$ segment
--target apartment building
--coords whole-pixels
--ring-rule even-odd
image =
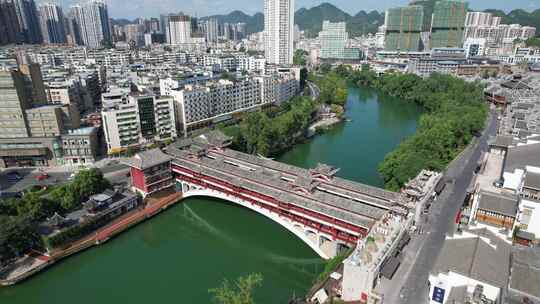
[[[174,99],[176,103],[176,112],[180,130],[185,136],[192,131],[203,127],[235,113],[242,112],[263,105],[263,100],[262,91],[263,85],[260,78],[250,79],[244,78],[244,79],[232,81],[223,79],[203,86],[197,85],[187,85],[181,90],[175,90],[171,91],[171,95]]]
[[[156,141],[162,141],[168,139],[173,139],[177,137],[174,105],[174,101],[172,97],[162,96],[156,96],[149,91],[145,90],[138,92],[129,92],[118,90],[113,92],[102,94],[103,102],[102,119],[105,138],[108,153],[111,154],[122,152],[131,146],[138,146]]]
[[[86,127],[69,131],[61,136],[64,162],[69,165],[88,165],[93,163],[96,161],[99,151],[98,127]]]
[[[50,137],[59,136],[65,130],[63,121],[62,117],[63,113],[60,105],[46,105],[25,110],[30,134],[33,137]]]

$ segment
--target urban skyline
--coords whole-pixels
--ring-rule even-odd
[[[263,13],[263,1],[236,0],[232,1],[216,0],[166,0],[157,2],[150,0],[133,0],[127,8],[123,2],[115,0],[106,1],[109,8],[111,17],[119,19],[121,18],[132,19],[140,17],[146,17],[157,16],[160,14],[182,11],[190,15],[199,17],[223,14],[227,14],[233,11],[238,10],[250,15],[257,13]],[[353,15],[362,10],[367,11],[376,10],[382,12],[389,8],[399,6],[405,6],[411,1],[407,0],[365,0],[356,2],[345,0],[296,0],[295,10],[314,7],[326,2],[332,4],[348,13]],[[474,0],[468,1],[471,10],[500,9],[508,12],[514,9],[522,9],[528,11],[540,9],[540,1],[530,0],[517,0],[513,1],[497,0],[490,1],[486,0]],[[72,5],[83,3],[85,1],[73,0],[57,0],[56,3],[66,8]],[[49,1],[38,1],[37,4],[43,3]]]

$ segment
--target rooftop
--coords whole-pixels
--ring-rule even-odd
[[[514,172],[515,169],[523,169],[527,166],[533,166],[540,167],[540,143],[536,144],[525,145],[509,148],[504,170],[506,172]]]
[[[144,170],[157,165],[170,161],[172,158],[163,152],[159,149],[153,149],[138,153],[133,157],[123,161],[126,164],[131,167],[134,167],[141,170]]]
[[[534,189],[540,191],[540,174],[531,172],[527,172],[525,176],[524,183],[523,187]]]
[[[69,133],[64,135],[90,135],[94,132],[98,130],[97,129],[96,127],[85,127],[81,128],[67,131]]]
[[[479,199],[479,204],[478,208],[484,210],[489,211],[511,217],[515,217],[518,209],[518,197],[512,197],[500,194],[491,193],[487,192],[481,192]]]
[[[512,253],[512,260],[509,287],[511,289],[540,299],[540,290],[539,286],[540,278],[540,252],[538,249],[526,248],[515,248]]]
[[[246,188],[307,209],[317,211],[365,228],[369,228],[386,214],[390,209],[402,214],[408,213],[401,194],[358,183],[333,176],[338,169],[328,165],[320,164],[315,168],[306,169],[278,162],[267,158],[259,157],[225,148],[228,143],[229,138],[218,132],[191,139],[182,140],[168,147],[166,151],[173,159],[173,164]]]
[[[431,272],[433,274],[446,273],[450,271],[457,273],[482,282],[488,283],[501,288],[505,286],[507,282],[510,259],[510,254],[511,246],[487,230],[481,231],[464,231],[462,235],[456,235],[451,238],[447,238]]]

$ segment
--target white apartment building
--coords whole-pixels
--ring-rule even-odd
[[[264,5],[264,16],[265,30],[264,34],[265,52],[265,56],[269,64],[277,64],[284,65],[293,63],[294,22],[294,0],[265,0]]]
[[[516,39],[527,40],[527,39],[535,36],[536,28],[528,26],[522,26],[518,24],[501,24],[501,18],[493,16],[491,13],[477,12],[468,12],[466,18],[464,36],[464,40],[471,38],[483,38],[487,39],[488,43],[499,45],[503,43],[503,40],[507,39],[512,41]]]
[[[114,107],[104,108],[102,112],[102,122],[108,154],[118,153],[130,146],[140,144],[140,123],[137,105],[132,99],[129,103],[126,99],[126,102],[118,102]]]
[[[181,88],[165,90],[175,99],[178,130],[186,136],[195,130],[230,118],[235,114],[248,111],[269,104],[279,104],[286,101],[295,96],[298,90],[298,80],[290,73],[281,75],[248,77],[231,81],[222,79],[218,81],[209,82],[204,85],[185,85]]]
[[[480,56],[484,56],[485,54],[486,49],[487,45],[487,39],[485,38],[468,38],[464,41],[464,45],[463,47],[465,50],[467,58],[468,57]]]
[[[168,26],[167,28],[168,32],[167,34],[169,39],[168,42],[172,45],[186,44],[191,42],[191,20],[189,16],[183,15],[170,15],[168,18]]]
[[[263,105],[262,90],[262,80],[258,78],[251,79],[245,78],[237,81],[221,80],[203,86],[195,85],[187,85],[181,90],[173,90],[170,95],[174,97],[176,104],[176,112],[179,126],[181,131],[185,136],[194,130],[230,117],[233,113],[243,112],[253,108]]]
[[[173,98],[165,96],[156,97],[149,92],[130,92],[129,94],[124,90],[115,90],[115,91],[103,94],[103,101],[102,120],[108,154],[112,154],[122,152],[130,146],[134,146],[169,139],[177,138],[176,123]]]
[[[266,70],[266,60],[264,57],[252,56],[248,56],[244,54],[224,55],[212,54],[214,55],[205,55],[203,58],[203,62],[204,66],[213,68],[219,70],[234,71],[238,71],[257,72],[261,74],[264,74]]]

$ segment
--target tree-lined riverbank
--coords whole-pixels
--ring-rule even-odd
[[[341,66],[334,70],[340,76],[355,85],[366,85],[407,102],[415,103],[423,108],[426,112],[420,118],[417,132],[412,136],[401,143],[397,149],[387,155],[379,167],[379,171],[383,178],[387,189],[397,191],[402,185],[415,176],[423,169],[442,170],[469,144],[473,137],[483,129],[489,109],[483,99],[483,87],[478,83],[470,83],[452,76],[436,74],[426,78],[410,74],[389,73],[379,77],[372,71],[365,67],[358,71],[353,71],[349,68]]]

